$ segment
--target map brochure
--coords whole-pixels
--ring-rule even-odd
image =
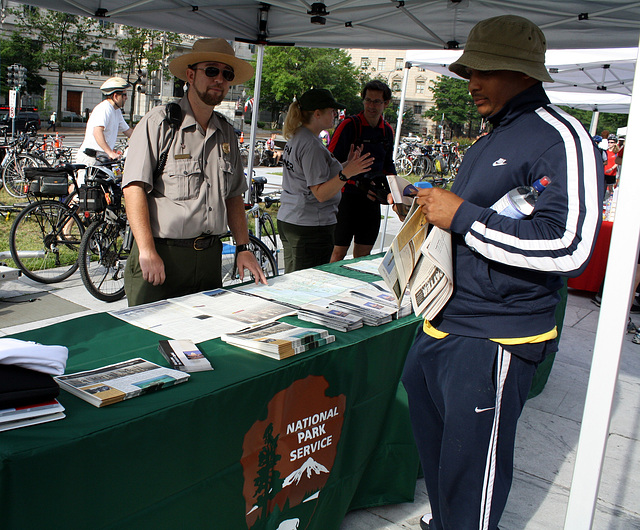
[[[140,358],[130,360],[90,370],[54,377],[61,388],[97,407],[102,407],[180,383],[187,381],[190,375],[181,371],[166,368]]]

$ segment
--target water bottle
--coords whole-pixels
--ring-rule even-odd
[[[547,176],[544,176],[534,182],[532,186],[518,186],[507,193],[490,207],[501,215],[515,219],[523,219],[531,215],[533,211],[539,195],[552,180]]]

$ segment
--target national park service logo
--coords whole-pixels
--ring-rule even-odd
[[[301,519],[310,518],[314,511],[300,509],[305,503],[316,503],[328,478],[335,459],[343,423],[346,399],[343,394],[331,398],[325,395],[329,383],[321,376],[310,376],[293,382],[288,388],[276,393],[268,405],[266,419],[255,422],[244,437],[242,463],[244,475],[243,495],[245,499],[247,527],[253,530],[266,529],[292,530],[306,528],[308,520],[301,524]]]

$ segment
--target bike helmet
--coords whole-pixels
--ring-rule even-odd
[[[614,134],[609,134],[608,139],[608,140],[612,140],[617,142],[618,141],[618,137]]]
[[[106,97],[107,96],[113,94],[114,92],[123,91],[131,86],[126,80],[120,77],[111,77],[101,85],[100,89]]]

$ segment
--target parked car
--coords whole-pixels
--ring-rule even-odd
[[[15,123],[15,128],[16,132],[37,132],[41,127],[41,121],[38,112],[31,110],[21,110],[16,114]],[[0,110],[0,128],[6,127],[8,132],[10,133],[12,129],[12,120],[9,116],[9,107],[2,107]]]

